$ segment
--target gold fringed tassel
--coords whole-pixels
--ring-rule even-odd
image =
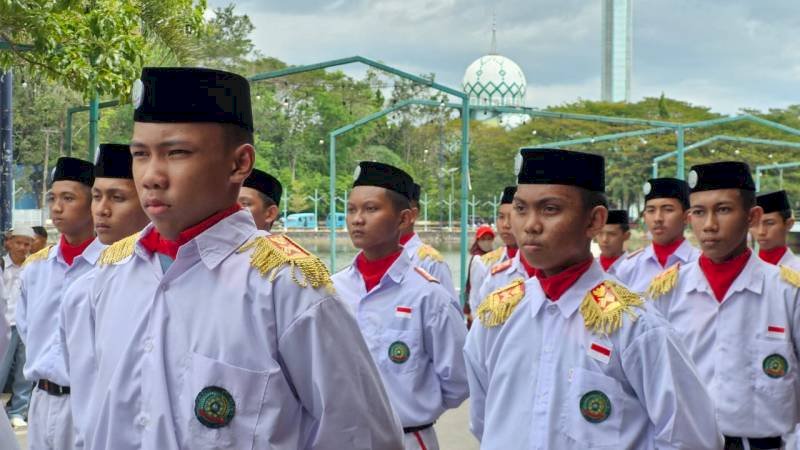
[[[656,299],[669,292],[674,288],[678,280],[679,268],[677,264],[676,265],[656,276],[649,285],[646,293],[650,299]]]
[[[266,237],[259,237],[245,244],[239,250],[239,254],[252,248],[251,265],[258,270],[263,277],[269,275],[269,281],[274,281],[278,269],[284,265],[289,265],[292,280],[302,287],[310,286],[314,288],[325,287],[332,290],[332,283],[328,269],[320,259],[310,254],[303,254],[299,256],[289,256]],[[282,235],[280,238],[286,240],[296,246],[294,242]],[[298,268],[303,275],[302,280],[297,277]]]
[[[495,327],[506,322],[524,296],[523,280],[515,280],[512,284],[492,292],[479,306],[475,314],[484,326],[488,328]]]
[[[135,245],[139,237],[139,232],[122,239],[107,247],[103,250],[99,259],[98,264],[102,266],[107,265],[115,264],[132,255],[134,251]]]
[[[600,334],[609,334],[620,328],[623,322],[623,315],[628,314],[634,321],[638,316],[632,309],[640,306],[644,303],[640,297],[614,282],[605,281],[587,294],[580,307],[580,311],[584,319],[585,326],[594,332]]]
[[[35,253],[30,255],[24,260],[22,265],[24,266],[33,262],[42,260],[46,259],[49,255],[49,251],[54,246],[49,245],[41,250]]]
[[[800,287],[800,272],[797,271],[785,265],[780,265],[780,271],[781,277],[786,281],[796,287]]]

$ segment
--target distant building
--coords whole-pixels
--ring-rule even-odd
[[[519,65],[512,60],[497,53],[496,34],[496,28],[493,24],[492,35],[492,43],[489,53],[477,59],[466,68],[462,83],[463,90],[470,98],[470,104],[477,105],[511,106],[520,107],[525,106],[526,101],[527,83],[526,77]],[[471,116],[479,120],[493,122],[506,127],[516,126],[523,122],[527,115],[511,114],[502,114],[492,111],[477,111]]]
[[[602,58],[601,97],[603,101],[620,102],[629,102],[631,95],[631,74],[633,42],[632,21],[632,8],[633,0],[602,0]]]

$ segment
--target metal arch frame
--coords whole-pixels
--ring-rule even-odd
[[[722,135],[717,135],[706,139],[699,141],[684,148],[684,153],[718,141],[737,142],[785,147],[796,148],[800,148],[800,142],[796,142],[745,137]],[[675,155],[677,151],[673,151],[653,158],[653,170],[652,174],[653,178],[658,178],[658,163]]]
[[[94,160],[94,151],[96,146],[91,143],[97,143],[97,128],[96,123],[99,119],[99,109],[114,107],[119,105],[119,100],[109,100],[111,101],[98,102],[95,106],[93,102],[88,105],[77,106],[68,108],[65,125],[64,138],[64,149],[66,156],[71,156],[72,150],[72,132],[73,114],[86,111],[90,111],[90,122],[95,121],[94,128],[90,127],[90,136],[88,154],[90,160]]]
[[[759,192],[761,187],[761,172],[768,170],[774,170],[778,169],[782,171],[783,169],[788,168],[793,168],[800,167],[800,162],[790,162],[788,163],[779,163],[762,165],[756,166],[755,171],[755,177],[756,191]],[[800,147],[800,145],[797,146]]]
[[[462,301],[466,301],[464,297],[467,277],[467,266],[466,250],[468,215],[467,206],[469,185],[467,176],[469,169],[469,127],[470,109],[469,96],[463,92],[387,65],[361,56],[354,56],[345,58],[322,62],[314,64],[289,67],[280,70],[257,74],[247,78],[253,82],[278,78],[301,73],[356,63],[364,64],[387,73],[395,75],[460,99],[462,103],[457,107],[461,109],[462,132],[461,165],[462,178],[461,183],[460,276],[460,282]],[[335,141],[331,138],[330,145],[330,209],[332,220],[335,220],[335,190],[336,184],[335,173]],[[335,226],[331,230],[331,270],[335,271],[335,257],[336,253],[335,236]]]

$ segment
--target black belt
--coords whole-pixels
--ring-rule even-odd
[[[752,450],[775,449],[779,449],[783,444],[782,438],[780,436],[776,437],[758,438],[746,438],[725,436],[725,449],[728,450],[744,449],[743,441],[745,440],[749,443]]]
[[[410,427],[404,427],[403,430],[405,434],[413,433],[417,432],[422,431],[431,427],[435,424],[433,423],[423,425]]]
[[[60,396],[70,394],[70,387],[66,386],[61,386],[48,380],[44,379],[40,379],[37,383],[39,389],[43,390],[49,394],[56,396]]]

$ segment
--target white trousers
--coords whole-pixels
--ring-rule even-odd
[[[28,434],[29,450],[71,450],[75,448],[74,441],[74,432],[69,401],[69,395],[55,396],[37,388],[33,392],[28,415]]]
[[[11,427],[9,421],[8,416],[2,411],[0,411],[0,449],[7,450],[19,450],[18,442],[16,436]]]
[[[439,450],[438,440],[434,428],[432,426],[424,430],[412,433],[406,433],[404,436],[404,450]]]

